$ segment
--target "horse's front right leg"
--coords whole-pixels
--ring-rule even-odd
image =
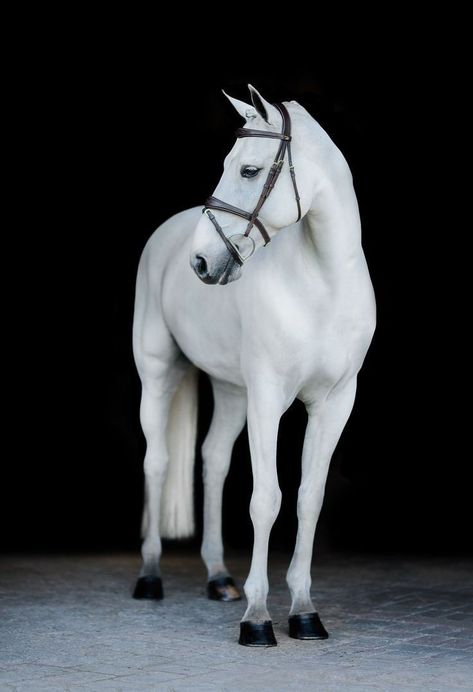
[[[254,529],[254,541],[251,568],[244,587],[248,602],[248,606],[241,623],[239,644],[250,646],[276,646],[276,641],[266,603],[269,588],[267,572],[268,544],[271,530],[280,508],[281,500],[281,493],[278,483],[276,463],[277,437],[280,417],[292,401],[285,401],[282,394],[283,388],[277,385],[271,373],[266,377],[259,371],[257,380],[252,382],[248,389],[248,427],[253,477],[253,490],[250,506],[250,513]]]

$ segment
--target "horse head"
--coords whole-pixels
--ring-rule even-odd
[[[245,127],[237,130],[237,141],[225,159],[223,174],[212,196],[207,200],[204,212],[196,227],[192,244],[190,263],[199,278],[208,284],[225,284],[240,278],[243,265],[280,230],[300,219],[310,206],[310,182],[304,174],[307,166],[303,165],[302,144],[297,134],[293,143],[291,131],[291,118],[285,105],[271,105],[249,84],[252,106],[225,94],[237,111],[245,120]],[[295,153],[295,166],[292,157],[293,149]],[[296,168],[298,172],[297,185],[295,175]]]

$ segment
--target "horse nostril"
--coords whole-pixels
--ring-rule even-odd
[[[200,255],[195,255],[194,266],[195,270],[199,277],[204,277],[208,275],[208,268],[206,258]]]

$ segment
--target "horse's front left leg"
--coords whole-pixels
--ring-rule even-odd
[[[210,428],[202,448],[204,491],[204,522],[201,554],[208,571],[207,595],[213,600],[228,601],[239,600],[241,596],[225,565],[222,535],[222,499],[224,484],[230,465],[233,446],[245,423],[247,406],[245,389],[211,378],[214,397],[214,412]]]
[[[253,477],[253,490],[250,506],[250,514],[254,529],[254,541],[251,568],[244,587],[248,605],[240,626],[240,644],[250,646],[273,646],[277,645],[266,603],[269,588],[267,573],[268,545],[271,529],[280,509],[281,493],[278,483],[276,463],[277,436],[280,418],[287,406],[282,399],[281,388],[272,386],[270,377],[265,380],[259,377],[257,382],[248,388],[248,427]]]
[[[311,564],[315,531],[323,501],[325,485],[331,457],[352,409],[356,390],[356,378],[341,388],[337,388],[322,402],[306,404],[308,420],[303,449],[301,484],[299,489],[297,509],[298,519],[298,530],[294,554],[287,575],[287,580],[292,598],[292,603],[289,620],[289,633],[291,637],[299,639],[326,639],[328,635],[318,615],[311,599]]]

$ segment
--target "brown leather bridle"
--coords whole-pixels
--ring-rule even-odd
[[[276,156],[268,174],[258,201],[254,209],[251,213],[220,200],[213,196],[207,198],[203,211],[208,217],[236,262],[240,265],[248,258],[241,255],[236,245],[224,233],[216,218],[210,210],[215,210],[233,214],[247,220],[248,224],[243,237],[248,237],[253,226],[257,226],[266,246],[270,241],[270,237],[263,224],[258,217],[263,204],[269,196],[280,174],[287,150],[291,178],[294,190],[298,213],[296,223],[301,217],[300,199],[297,187],[291,152],[291,123],[290,116],[283,103],[274,105],[282,116],[282,129],[280,133],[243,128],[238,128],[236,132],[237,138],[248,137],[255,137],[279,139],[280,143]]]

